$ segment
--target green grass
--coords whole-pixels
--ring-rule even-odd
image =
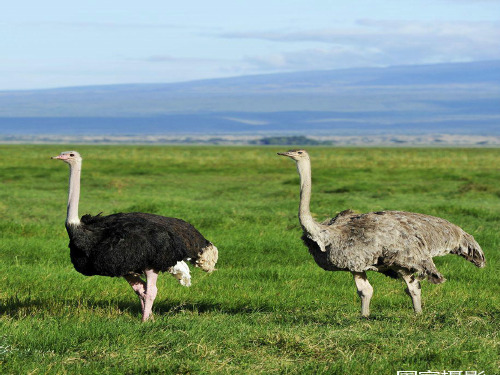
[[[66,164],[48,158],[72,146],[0,146],[0,283],[0,374],[139,374],[172,373],[199,374],[253,373],[395,374],[399,370],[427,371],[474,370],[490,375],[498,373],[499,364],[500,240],[500,149],[440,149],[310,148],[313,168],[313,194],[311,208],[319,221],[349,207],[360,212],[388,209],[408,210],[439,216],[452,221],[474,235],[483,248],[488,262],[483,270],[454,255],[434,259],[447,282],[438,286],[422,282],[424,314],[415,317],[402,283],[372,272],[368,275],[375,290],[371,319],[359,318],[360,303],[350,273],[321,271],[300,241],[301,230],[297,220],[299,181],[293,162],[275,154],[283,148],[267,147],[204,147],[78,146],[84,158],[80,214],[142,211],[182,218],[194,224],[221,251],[217,271],[209,275],[192,268],[192,288],[183,288],[169,274],[159,277],[159,293],[153,309],[155,322],[140,323],[139,301],[123,279],[81,276],[71,266],[64,227],[68,171]]]

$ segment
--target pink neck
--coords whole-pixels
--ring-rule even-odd
[[[78,214],[78,210],[80,191],[81,161],[74,164],[70,164],[69,191],[68,199],[66,225],[80,225],[80,220]]]

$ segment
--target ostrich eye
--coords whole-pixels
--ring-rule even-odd
[[[304,152],[300,151],[299,150],[298,154],[302,154]]]
[[[69,155],[72,157],[75,155],[72,153]]]

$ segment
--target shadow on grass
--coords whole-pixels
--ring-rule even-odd
[[[48,311],[53,308],[53,301],[48,301],[40,299],[29,297],[23,300],[15,296],[6,299],[0,300],[0,316],[8,316],[14,318],[29,315],[33,315],[37,312]]]
[[[420,316],[414,316],[408,312],[386,315],[382,313],[374,313],[368,318],[361,318],[358,313],[346,308],[341,309],[325,306],[321,309],[312,309],[305,306],[279,306],[268,304],[245,303],[245,300],[239,303],[186,300],[157,300],[153,307],[153,312],[157,318],[180,315],[188,313],[195,315],[219,315],[242,316],[248,318],[262,314],[268,315],[267,319],[279,324],[328,326],[340,328],[364,323],[373,324],[398,323],[404,321],[428,321],[428,324],[442,325],[455,319],[448,314],[440,314],[430,311]],[[41,317],[76,316],[80,313],[99,316],[108,315],[111,310],[113,316],[125,314],[135,318],[141,315],[140,301],[135,296],[125,299],[96,300],[92,298],[68,299],[46,299],[27,296],[23,299],[13,296],[0,301],[0,316],[15,319],[23,319],[36,316]]]
[[[159,319],[179,315],[212,315],[239,316],[249,320],[258,319],[259,316],[266,315],[266,319],[278,324],[295,325],[309,325],[334,327],[343,328],[366,320],[359,318],[358,314],[347,313],[343,310],[326,309],[320,312],[309,309],[304,306],[282,307],[267,304],[223,303],[217,302],[188,300],[184,301],[174,300],[161,300],[154,304],[153,309],[154,316]],[[128,315],[133,319],[140,321],[141,311],[139,300],[133,296],[128,300],[96,300],[91,298],[85,299],[48,299],[28,297],[21,299],[14,296],[0,301],[0,316],[18,320],[37,317],[42,318],[89,316],[113,316]],[[392,320],[389,318],[376,316],[368,320]]]
[[[162,300],[154,302],[153,309],[154,313],[158,315],[173,315],[184,312],[190,312],[200,314],[205,314],[216,313],[230,315],[236,315],[262,313],[271,313],[275,310],[272,306],[266,305],[258,305],[234,304],[232,305],[218,302],[196,301],[174,301]],[[139,299],[137,303],[133,302],[118,302],[117,307],[123,311],[129,311],[133,313],[141,313]]]
[[[128,312],[133,315],[141,314],[141,309],[139,299],[131,297],[130,301],[112,299],[108,301],[104,300],[80,299],[61,299],[50,300],[31,297],[29,296],[23,299],[16,296],[12,296],[0,301],[0,315],[16,318],[39,315],[58,315],[62,311],[69,311],[81,309],[90,310],[103,310],[111,308],[119,310],[121,312]],[[217,302],[197,301],[170,301],[157,301],[153,306],[154,313],[158,315],[174,315],[186,311],[194,313],[203,314],[217,313],[231,315],[235,315],[261,313],[270,313],[274,310],[271,306],[265,305],[253,306],[241,304],[231,305]]]

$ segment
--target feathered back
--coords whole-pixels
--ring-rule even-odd
[[[70,255],[76,270],[86,275],[121,276],[131,273],[141,273],[146,269],[153,269],[157,271],[166,271],[180,261],[186,258],[196,259],[201,250],[211,244],[191,224],[179,219],[144,213],[119,213],[107,216],[96,216],[84,215],[81,219],[81,225],[68,225],[67,229],[70,239]]]
[[[397,269],[404,269],[412,272],[417,272],[434,283],[440,283],[445,281],[444,277],[440,274],[433,262],[432,257],[452,253],[459,254],[479,266],[484,265],[484,256],[481,249],[473,237],[465,232],[459,227],[441,218],[415,213],[396,211],[385,211],[359,214],[346,210],[331,220],[324,222],[323,229],[325,241],[324,247],[327,251],[322,253],[320,247],[305,234],[303,238],[318,264],[325,269],[336,270],[347,270],[357,272],[373,270],[395,277]]]

